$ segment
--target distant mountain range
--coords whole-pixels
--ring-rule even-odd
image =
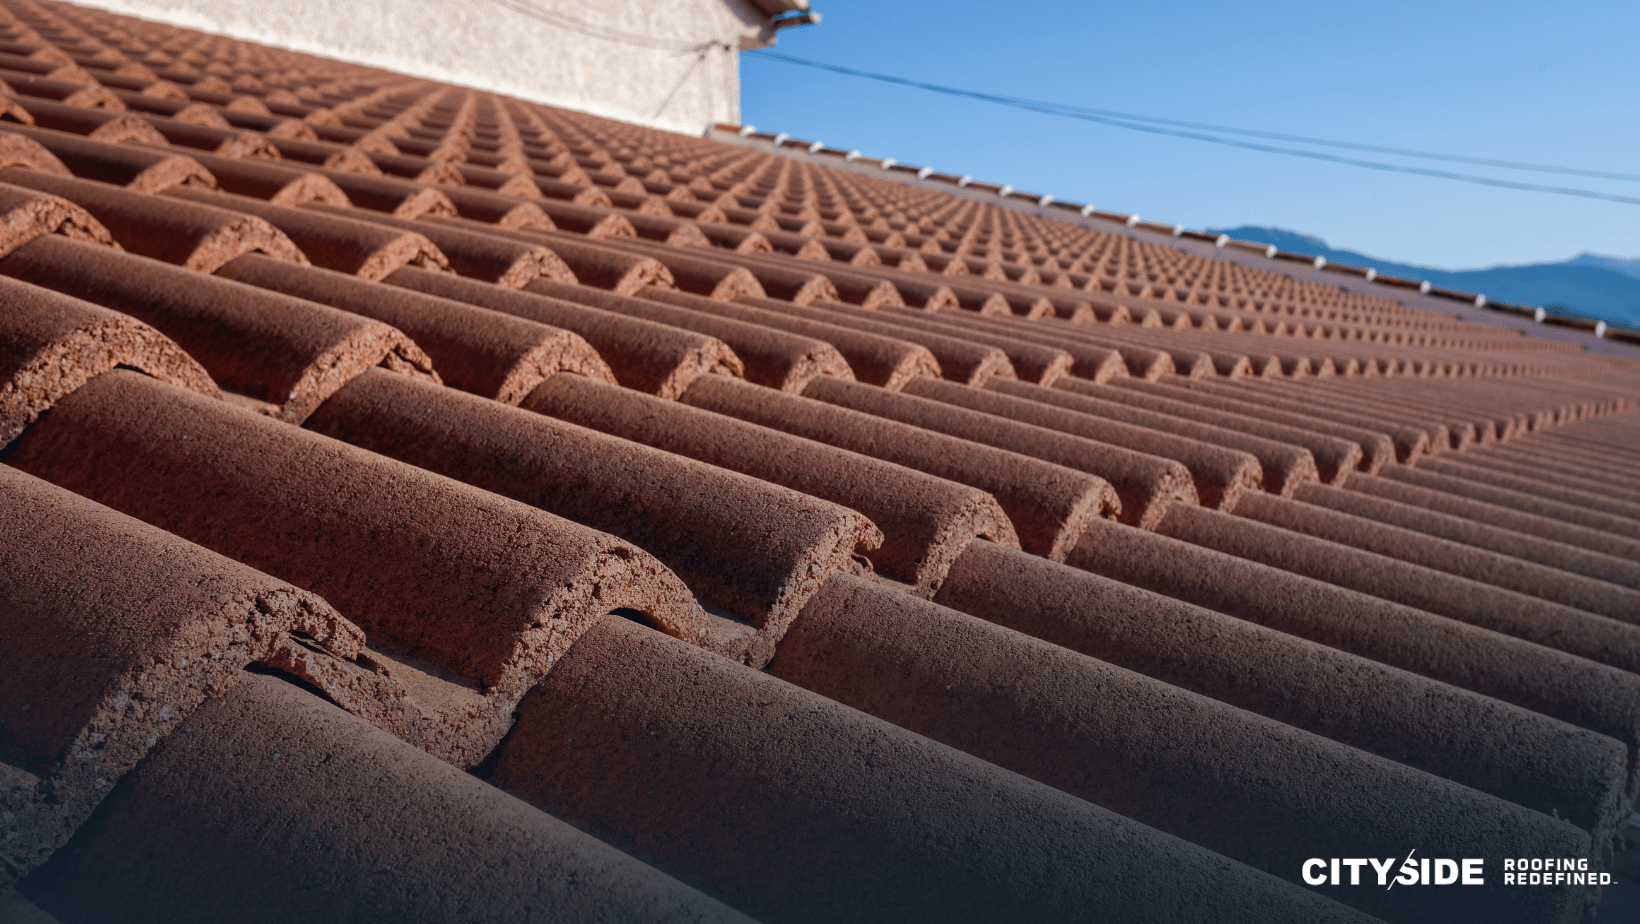
[[[1598,319],[1627,328],[1640,328],[1640,258],[1618,258],[1585,253],[1563,262],[1450,271],[1380,260],[1357,252],[1331,248],[1320,238],[1281,229],[1253,226],[1207,230],[1210,234],[1225,234],[1235,239],[1275,245],[1285,251],[1323,256],[1329,261],[1374,268],[1380,273],[1415,280],[1427,280],[1438,286],[1485,295],[1496,300],[1530,306],[1542,306],[1554,313]]]

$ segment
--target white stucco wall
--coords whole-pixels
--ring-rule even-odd
[[[755,41],[766,23],[741,0],[344,0],[74,0],[80,4],[147,19],[524,98],[650,126],[700,135],[713,122],[738,122],[738,53],[742,40]]]

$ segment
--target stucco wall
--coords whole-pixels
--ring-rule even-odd
[[[755,39],[765,22],[741,0],[347,0],[75,0],[81,4],[153,20],[548,103],[659,128],[699,134],[714,122],[738,122],[738,52],[742,39]]]

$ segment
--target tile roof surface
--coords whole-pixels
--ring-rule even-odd
[[[1640,786],[1640,362],[906,183],[43,0],[0,0],[0,707],[0,916],[72,922],[287,921],[1579,921],[1599,905],[1598,885],[1503,886],[1504,857],[1612,859]],[[1406,856],[1487,859],[1485,887],[1389,889],[1303,881],[1307,858]]]

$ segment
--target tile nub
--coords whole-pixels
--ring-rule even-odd
[[[14,167],[0,170],[0,181],[65,198],[87,211],[107,228],[114,241],[133,253],[208,273],[237,256],[258,251],[297,263],[309,262],[299,249],[284,235],[262,219],[201,204],[139,192],[91,180],[55,176]]]
[[[723,341],[711,336],[552,297],[520,291],[408,266],[390,275],[384,282],[429,295],[459,301],[574,332],[590,343],[623,386],[674,399],[701,376],[741,376],[745,365]]]
[[[0,638],[8,653],[8,668],[0,674],[0,754],[6,827],[0,834],[0,883],[10,884],[59,848],[125,774],[201,703],[238,683],[244,665],[271,657],[293,631],[347,656],[363,648],[363,634],[316,596],[6,465],[0,465]]]
[[[1018,547],[1018,538],[1002,507],[985,492],[891,463],[733,418],[577,376],[563,375],[545,381],[522,402],[522,407],[797,490],[861,512],[885,533],[881,547],[866,554],[878,571],[912,586],[912,591],[926,596],[937,590],[951,564],[973,538],[984,536],[1013,549]]]
[[[693,922],[697,924],[751,924],[749,919],[660,872],[276,677],[248,673],[232,690],[191,714],[142,766],[112,791],[105,810],[56,858],[22,885],[31,897],[67,919],[184,919],[197,915],[242,919],[250,895],[260,916],[323,921],[339,913],[370,920],[416,920],[433,907],[456,907],[466,916],[498,924],[524,924],[545,915],[556,921]]]
[[[702,602],[744,620],[757,630],[745,650],[718,650],[758,667],[765,663],[793,617],[830,574],[853,570],[855,550],[868,554],[882,543],[881,530],[854,510],[751,477],[583,427],[383,371],[363,373],[331,398],[305,423],[308,429],[497,493],[626,540],[651,553],[679,576]]]
[[[545,379],[563,370],[613,384],[613,374],[590,344],[575,333],[495,311],[394,286],[375,285],[355,276],[315,267],[303,267],[257,254],[249,254],[235,259],[216,272],[218,276],[367,317],[404,332],[425,352],[445,384],[508,404],[516,404]]]
[[[1068,467],[855,410],[719,376],[698,378],[680,398],[683,403],[877,458],[986,491],[996,499],[1011,519],[1022,546],[1035,554],[1062,560],[1094,517],[1115,516],[1121,505],[1113,487],[1102,478]]]
[[[652,556],[619,539],[502,497],[278,421],[270,420],[125,370],[101,375],[59,403],[17,442],[8,463],[318,594],[369,635],[371,667],[357,681],[376,685],[378,676],[416,692],[409,704],[361,697],[352,707],[377,713],[368,717],[437,756],[465,767],[481,761],[506,732],[515,703],[598,617],[623,607],[641,613],[664,631],[695,641],[706,629],[695,601],[683,583]],[[325,658],[315,652],[313,674],[324,680]],[[343,681],[358,673],[343,663],[334,674]]]
[[[32,241],[0,261],[0,274],[100,304],[149,324],[186,350],[224,390],[249,399],[265,412],[298,423],[325,399],[363,369],[382,364],[400,373],[437,378],[430,359],[400,331],[364,317],[106,247],[53,235]]]

